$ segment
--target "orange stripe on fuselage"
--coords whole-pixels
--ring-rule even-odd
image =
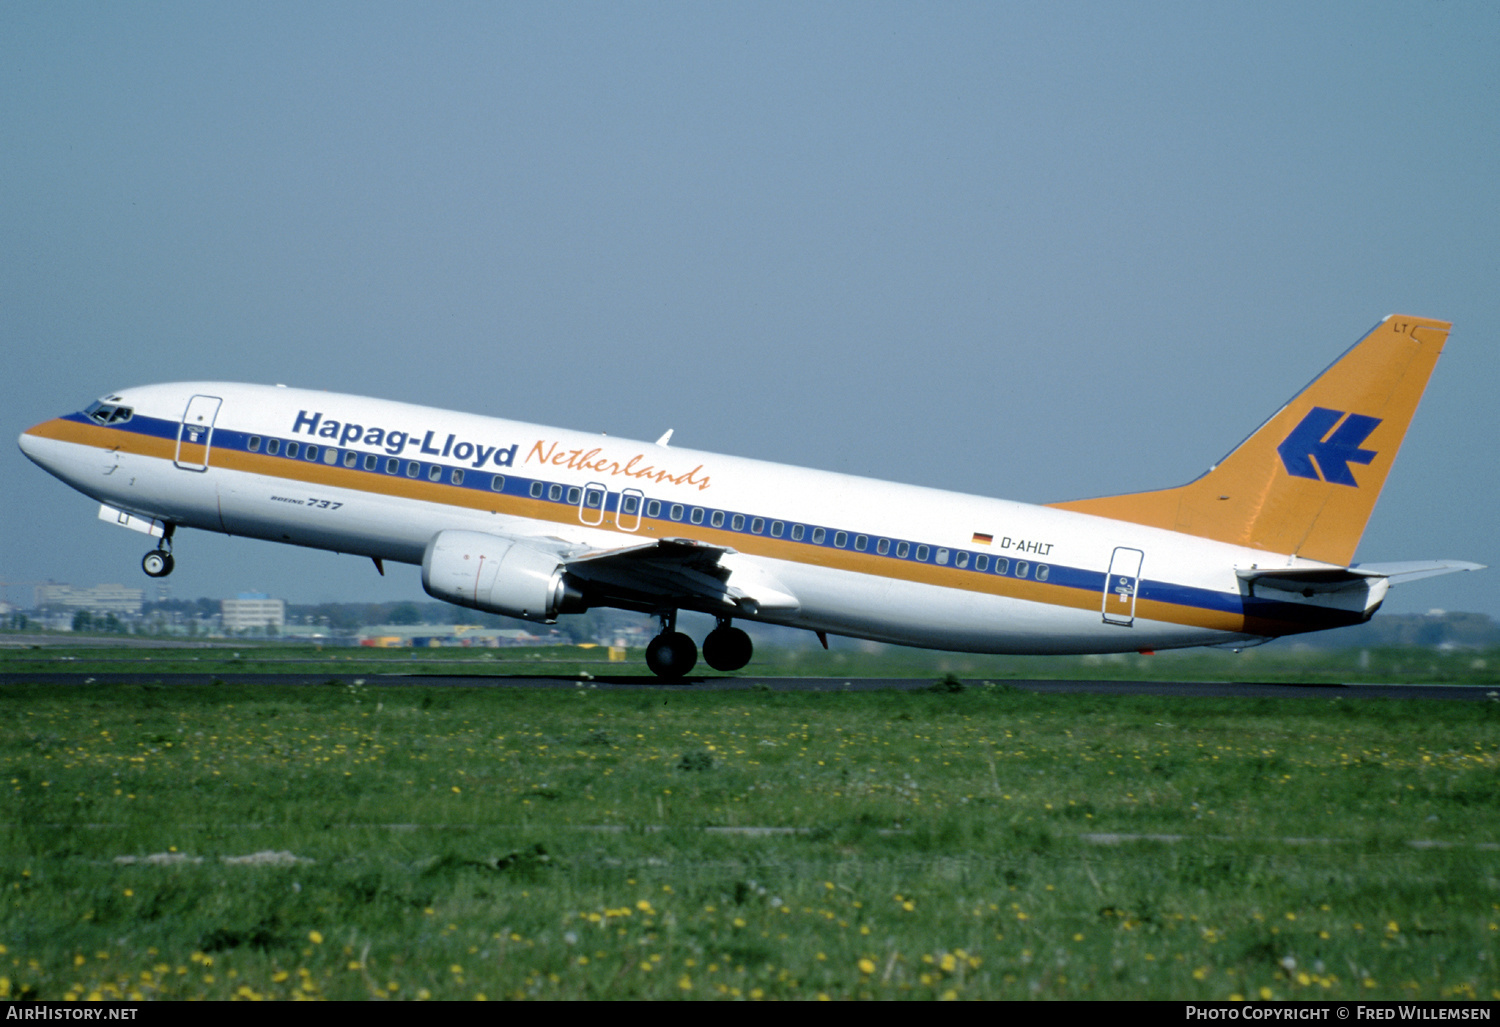
[[[980,573],[807,544],[643,517],[638,532],[624,532],[615,527],[614,516],[606,512],[599,528],[639,539],[682,537],[686,528],[694,539],[755,556],[1080,610],[1098,611],[1101,595],[1093,590]],[[212,446],[208,462],[212,468],[254,474],[270,478],[506,515],[573,527],[583,527],[573,506],[416,479]],[[29,429],[26,434],[101,449],[173,461],[177,441],[58,418]],[[1231,633],[1277,634],[1298,629],[1291,624],[1229,612],[1139,598],[1136,608],[1137,618]]]

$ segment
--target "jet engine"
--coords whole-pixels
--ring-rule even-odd
[[[558,557],[502,536],[463,530],[445,530],[434,535],[425,549],[422,566],[422,583],[428,594],[440,600],[492,613],[552,624],[559,613],[582,612],[586,607],[580,592],[569,583],[567,573]]]

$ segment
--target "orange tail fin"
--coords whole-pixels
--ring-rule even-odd
[[[1165,490],[1049,504],[1053,507],[1182,532],[1215,540],[1342,565],[1349,565],[1451,327],[1447,322],[1391,314],[1211,470],[1188,485]]]

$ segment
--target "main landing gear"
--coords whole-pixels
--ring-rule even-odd
[[[149,577],[158,578],[171,574],[175,564],[171,549],[171,540],[176,525],[168,524],[156,549],[148,552],[142,559],[142,569]]]
[[[698,651],[691,637],[675,630],[676,611],[661,613],[662,630],[647,647],[646,662],[651,671],[665,680],[679,680],[688,674],[697,663]],[[731,626],[729,618],[719,618],[717,625],[704,639],[702,650],[705,662],[713,669],[724,672],[742,669],[750,660],[754,650],[751,640],[743,630]]]

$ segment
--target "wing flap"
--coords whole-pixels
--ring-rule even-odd
[[[568,573],[607,593],[627,596],[638,602],[659,601],[661,605],[683,606],[710,612],[737,612],[752,615],[765,611],[794,611],[800,606],[798,599],[757,560],[731,549],[684,538],[670,538],[614,549],[582,552],[564,560]]]

